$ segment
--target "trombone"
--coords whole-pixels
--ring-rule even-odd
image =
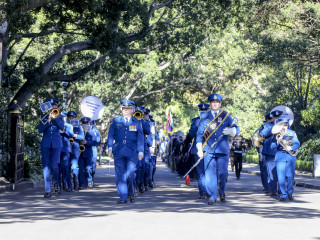
[[[49,116],[50,116],[54,119],[56,119],[60,114],[60,110],[58,108],[54,108],[46,112],[46,114],[42,117],[40,118],[41,122],[45,125],[49,120]]]

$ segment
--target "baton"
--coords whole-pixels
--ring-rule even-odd
[[[221,139],[224,135],[221,135],[210,147],[204,154],[190,169],[183,177],[183,178],[187,178],[186,177],[200,162],[207,154]],[[231,127],[237,123],[238,122],[238,118],[234,118],[232,124],[229,126]]]

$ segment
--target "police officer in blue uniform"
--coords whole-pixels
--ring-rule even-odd
[[[130,201],[134,203],[134,173],[138,160],[142,160],[144,156],[144,136],[141,122],[131,116],[134,111],[135,102],[128,100],[122,100],[121,102],[122,116],[115,117],[113,120],[108,133],[108,154],[110,157],[113,152],[114,157],[117,191],[120,199],[116,202],[119,204],[126,204],[129,196]]]
[[[270,113],[273,118],[272,120],[267,120],[267,121],[264,127],[260,132],[261,136],[266,139],[265,140],[263,144],[262,155],[266,165],[267,169],[267,174],[268,178],[267,178],[269,185],[271,194],[269,195],[272,196],[277,196],[277,183],[278,183],[276,167],[275,162],[275,155],[277,151],[276,148],[272,147],[273,136],[272,132],[272,128],[274,125],[274,121],[279,118],[282,114],[284,112],[280,111],[275,111]]]
[[[52,172],[52,182],[54,185],[55,192],[58,192],[58,183],[59,167],[61,150],[63,146],[62,141],[59,130],[63,130],[64,126],[64,121],[62,115],[54,115],[50,112],[42,115],[39,125],[38,131],[43,134],[41,145],[42,161],[43,171],[45,186],[45,191],[44,198],[50,198],[51,196],[50,176]],[[50,102],[53,108],[57,108],[59,101],[53,98],[49,98],[46,102]]]
[[[74,138],[73,126],[65,121],[64,128],[60,133],[61,135],[63,146],[61,153],[60,160],[60,166],[61,178],[59,173],[59,190],[57,191],[60,191],[61,187],[60,181],[62,176],[62,189],[68,192],[72,191],[71,177],[70,174],[70,159],[71,147],[70,138]],[[61,114],[65,119],[67,116],[67,112],[63,111],[62,110]]]
[[[202,103],[198,105],[198,107],[200,112],[200,116],[192,119],[191,126],[187,136],[186,139],[191,142],[192,140],[192,146],[190,152],[190,157],[194,160],[191,162],[197,162],[199,158],[197,154],[196,141],[196,137],[201,117],[201,115],[205,113],[209,108],[209,104],[203,103]],[[205,175],[204,168],[204,161],[202,160],[196,167],[197,179],[198,183],[199,195],[199,199],[205,199],[207,195],[205,184],[204,173]]]
[[[79,162],[79,190],[81,190],[87,187],[92,188],[93,188],[93,167],[92,162],[93,152],[92,147],[97,144],[96,143],[96,137],[91,128],[90,123],[91,119],[88,117],[82,117],[80,121],[81,121],[83,130],[84,130],[85,139],[81,141],[80,140],[80,145],[84,146],[85,150],[80,153]]]
[[[197,154],[201,159],[206,151],[207,153],[204,158],[205,180],[206,191],[209,196],[208,205],[212,205],[215,203],[219,193],[221,203],[222,202],[226,202],[225,190],[228,174],[229,148],[229,143],[228,136],[233,137],[240,132],[239,128],[233,123],[233,120],[227,112],[220,109],[222,98],[222,96],[218,94],[212,94],[208,96],[208,100],[210,103],[210,110],[202,115],[198,128],[196,140]],[[217,140],[221,135],[221,139],[218,143]],[[218,180],[219,182],[219,191],[218,188]]]
[[[71,147],[72,147],[70,156],[70,160],[71,170],[73,177],[74,190],[77,191],[79,190],[79,165],[78,163],[80,154],[80,150],[79,146],[81,141],[85,139],[84,130],[83,132],[82,126],[78,123],[80,122],[76,120],[77,116],[76,112],[70,110],[67,114],[67,119],[71,124],[71,121],[74,125],[73,126],[74,137],[73,135],[72,140],[73,142]],[[70,176],[71,178],[71,174],[69,174]]]
[[[290,118],[279,118],[276,125],[272,130],[272,133],[276,135],[272,144],[273,147],[276,147],[277,151],[275,157],[275,161],[278,179],[280,191],[280,201],[286,201],[287,199],[294,200],[293,194],[294,178],[295,172],[296,152],[300,146],[300,143],[295,132],[289,128],[290,124]]]
[[[98,154],[97,145],[101,140],[101,136],[96,126],[95,127],[95,122],[93,119],[90,123],[90,124],[92,127],[92,131],[96,138],[96,144],[92,146],[93,154],[92,162],[93,170],[92,177],[94,183],[94,177],[96,170],[96,165]]]

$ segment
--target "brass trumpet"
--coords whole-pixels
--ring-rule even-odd
[[[53,108],[50,113],[52,116],[52,118],[57,118],[60,114],[60,110],[57,108]]]
[[[74,141],[74,139],[73,138],[69,138],[69,140],[72,148]]]
[[[133,114],[133,118],[134,117],[139,120],[142,120],[143,116],[143,114],[140,110],[136,110]]]
[[[85,147],[82,143],[79,147],[80,151],[81,152],[85,151]]]

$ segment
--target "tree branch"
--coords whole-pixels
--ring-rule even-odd
[[[169,86],[165,87],[161,89],[156,90],[147,92],[147,93],[139,96],[135,96],[131,98],[134,99],[143,98],[147,96],[155,93],[159,93],[170,89],[174,88],[179,85],[177,82],[176,84]]]
[[[57,1],[55,0],[34,0],[32,1],[26,6],[21,10],[25,12],[32,10],[36,8],[41,7],[51,2]]]
[[[48,72],[56,62],[60,60],[63,56],[71,54],[77,52],[87,50],[91,50],[93,49],[91,41],[84,41],[80,42],[77,42],[65,45],[60,48],[43,63],[43,74],[49,73]]]
[[[109,55],[104,55],[86,67],[80,70],[73,74],[69,75],[60,74],[50,75],[45,78],[45,81],[57,81],[72,82],[79,79],[79,78],[83,76],[95,67],[98,66],[99,66],[104,63],[106,58]]]

